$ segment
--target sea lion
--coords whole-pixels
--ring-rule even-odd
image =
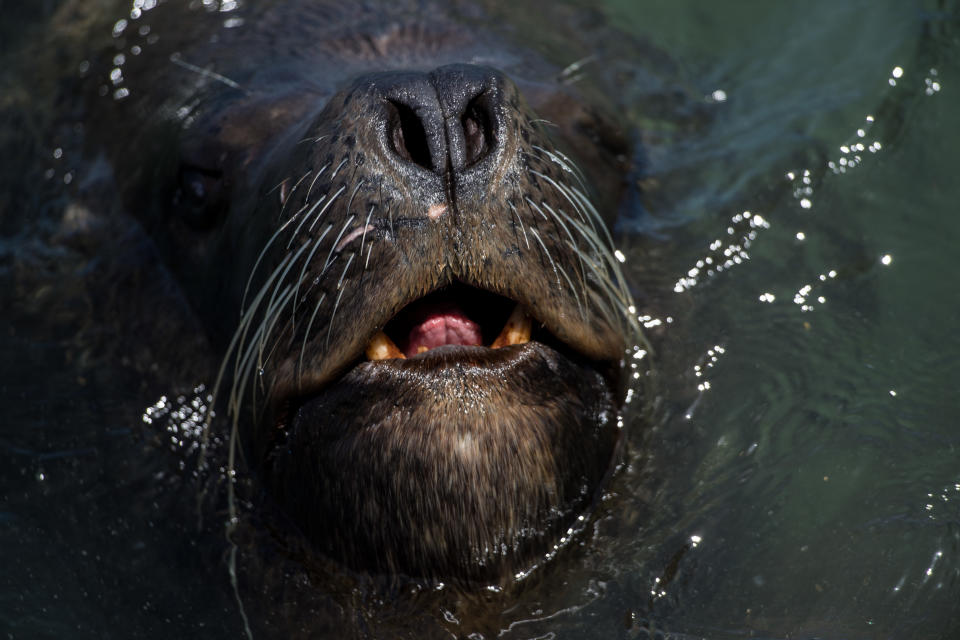
[[[307,539],[327,555],[355,569],[439,579],[502,581],[550,550],[589,508],[615,461],[624,396],[624,356],[643,339],[608,229],[627,174],[627,139],[602,92],[562,82],[563,70],[480,21],[465,3],[401,2],[382,5],[276,0],[207,12],[205,3],[144,3],[113,29],[127,54],[94,60],[91,81],[88,139],[106,153],[123,209],[134,213],[154,237],[224,359],[214,392],[254,473]]]

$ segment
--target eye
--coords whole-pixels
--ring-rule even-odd
[[[207,231],[217,225],[222,219],[226,209],[225,185],[222,171],[202,168],[194,165],[184,163],[179,167],[177,188],[174,198],[174,207],[177,213],[186,224],[197,231]]]

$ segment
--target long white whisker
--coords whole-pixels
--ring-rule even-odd
[[[566,270],[560,265],[554,264],[554,268],[560,272],[568,283],[571,293],[576,301],[580,311],[581,317],[585,317],[585,310],[583,302]],[[525,197],[526,201],[546,218],[546,216],[541,208],[533,201],[529,197]],[[566,232],[570,238],[571,243],[574,243],[573,237],[560,220],[558,220],[554,212],[554,222],[559,223]],[[540,245],[543,245],[542,240]],[[553,262],[551,257],[551,264]],[[539,236],[537,236],[539,241]]]
[[[314,212],[325,200],[329,194],[322,194],[312,205],[308,203],[301,208],[297,215],[309,206],[309,208],[303,216],[301,221],[291,235],[288,241],[286,248],[289,249],[298,237],[303,226],[310,218]]]
[[[328,224],[322,233],[314,240],[309,254],[304,262],[297,280],[296,288],[298,293],[301,284],[302,284],[306,271],[313,259],[315,253],[318,249],[323,239],[332,228],[332,224]],[[297,300],[299,293],[294,296],[291,314],[295,316]]]
[[[530,172],[544,179],[552,186],[569,202],[583,222],[595,226],[589,217],[588,212],[584,209],[582,205],[565,186],[557,182],[550,177],[535,170]]]
[[[287,196],[282,203],[280,212],[279,217],[282,218],[286,210],[287,204],[291,201],[293,196],[297,189],[304,180],[309,176],[311,172],[307,170],[297,181],[291,189]]]
[[[249,292],[249,288],[262,260],[273,243],[287,227],[288,225],[292,223],[296,216],[293,216],[282,224],[278,230],[273,234],[258,255],[247,281],[241,301],[241,317],[244,313],[246,298]]]
[[[547,176],[534,171],[532,172],[546,179],[553,186],[580,211],[586,212],[590,221],[590,229],[576,225],[583,235],[593,246],[597,252],[607,257],[609,265],[617,280],[617,284],[622,292],[626,292],[628,289],[624,278],[618,264],[614,261],[612,253],[613,239],[595,208],[585,196],[575,188],[557,183]],[[600,239],[596,234],[597,227],[601,228],[608,244],[605,248]],[[572,224],[576,222],[568,217]]]
[[[560,276],[555,263],[549,251],[546,247],[536,230],[531,227],[530,231],[534,236],[538,242],[553,268],[557,281],[558,288],[561,288]]]
[[[610,279],[607,269],[597,264],[587,256],[583,255],[577,247],[572,247],[584,260],[585,265],[594,273],[598,284],[605,296],[601,297],[599,292],[591,291],[591,295],[594,296],[605,316],[612,322],[615,317],[619,316],[622,320],[626,320],[626,324],[630,329],[631,333],[640,333],[639,327],[631,309],[635,309],[633,301],[629,293],[618,290]],[[613,309],[620,309],[620,314],[616,313]]]
[[[284,281],[293,266],[309,245],[305,243],[299,248],[289,261],[276,281],[276,285],[267,305],[267,309],[264,315],[264,319],[270,317],[274,310],[282,307],[282,304],[278,307],[275,303],[277,298],[279,284]],[[261,359],[262,359],[263,343],[264,336],[261,335],[259,350]]]
[[[554,218],[554,222],[558,224],[566,234],[569,240],[570,246],[576,246],[576,240],[561,216],[569,218],[560,208],[556,211],[545,202],[541,202],[542,206],[547,209]],[[585,269],[583,263],[582,255],[579,260],[580,264],[580,281],[583,299],[586,299],[586,292]],[[581,304],[581,316],[584,317],[584,310]],[[580,301],[578,298],[578,305]]]
[[[289,255],[283,258],[278,266],[272,273],[265,284],[261,287],[253,301],[243,317],[235,335],[239,334],[239,338],[234,349],[230,349],[233,353],[234,362],[233,382],[228,400],[228,412],[233,413],[239,412],[239,405],[237,379],[241,358],[240,352],[244,349],[247,334],[251,325],[253,318],[280,271],[282,266],[290,259]]]
[[[310,196],[315,185],[317,181],[320,177],[330,165],[328,164],[324,165],[321,169],[316,172],[316,174],[310,184],[306,195],[305,200],[309,201]]]
[[[257,362],[256,367],[257,371],[262,371],[266,362],[268,362],[270,354],[272,354],[276,347],[276,342],[269,352],[266,358],[264,358],[264,347],[268,339],[272,334],[275,326],[281,315],[280,311],[286,303],[294,294],[294,290],[291,285],[287,285],[284,289],[283,293],[279,296],[273,309],[268,309],[261,323],[262,329],[259,330],[256,337],[257,349]],[[261,379],[261,391],[263,391],[262,384]],[[277,342],[281,339],[278,335]]]
[[[341,299],[344,292],[344,290],[340,289],[328,322],[324,350],[328,353],[331,332],[339,305]],[[348,262],[347,266],[349,266]]]
[[[339,172],[342,167],[346,164],[348,159],[344,158],[334,171],[331,176],[331,181],[334,179]]]
[[[596,236],[588,234],[585,229],[580,231],[589,244],[595,257],[600,260],[606,272],[615,278],[616,282],[612,280],[610,275],[605,276],[605,280],[612,291],[616,291],[619,299],[623,301],[630,301],[629,291],[619,265],[614,256],[600,242]],[[576,244],[570,245],[582,258],[584,255]],[[576,221],[567,218],[572,225],[577,226]],[[595,261],[592,257],[586,259],[590,262]]]
[[[512,203],[508,201],[507,203],[514,215],[521,229],[525,242],[526,246],[529,251],[530,245],[529,240],[527,236],[526,230],[523,224],[520,216],[515,207]]]
[[[254,356],[260,352],[267,326],[265,322],[261,320],[251,340],[237,365],[237,378],[235,382],[233,403],[235,413],[239,413],[242,406],[243,391],[247,386],[250,376],[256,367]],[[293,286],[288,284],[280,297],[285,298],[290,295]]]
[[[614,246],[613,240],[608,228],[601,216],[587,196],[582,192],[574,187],[568,185],[567,188],[574,197],[582,203],[584,209],[594,221],[591,225],[603,232],[610,247]]]
[[[355,218],[355,215],[350,215],[348,219],[343,226],[337,237],[332,244],[330,251],[321,270],[321,273],[325,272],[330,263],[331,258],[336,251],[336,248],[339,244],[346,230]]]
[[[349,213],[352,207],[353,200],[360,189],[364,184],[364,180],[362,178],[356,186],[348,201],[346,212]]]
[[[580,169],[566,156],[556,149],[552,151],[537,145],[532,145],[532,148],[545,154],[549,160],[555,163],[563,170],[572,174],[584,190],[586,190],[586,180]]]
[[[370,227],[370,221],[376,204],[371,204],[365,223],[364,229],[361,240],[360,253],[362,256],[366,236],[368,231]]]
[[[337,289],[339,290],[343,283],[344,278],[356,254],[350,253],[348,259],[337,285]]]
[[[311,329],[320,307],[326,296],[326,291],[320,297],[317,302],[307,325],[301,349],[298,367],[298,376],[302,376],[303,366],[303,360],[305,352],[305,348],[310,334]]]
[[[259,307],[269,289],[282,271],[291,259],[291,255],[287,254],[280,261],[268,277],[265,283],[262,285],[250,306],[243,314],[240,325],[238,327],[237,331],[242,332],[241,339],[241,346],[246,338],[246,334],[254,313]],[[233,374],[236,375],[236,369]]]
[[[334,201],[346,190],[346,186],[344,184],[327,202],[324,206],[316,215],[308,230],[311,233],[317,221],[322,217],[325,212]]]

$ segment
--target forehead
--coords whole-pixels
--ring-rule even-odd
[[[398,1],[386,3],[328,2],[324,0],[269,0],[257,2],[217,3],[199,2],[185,3],[163,2],[146,11],[133,12],[113,23],[114,38],[121,62],[111,77],[115,88],[124,99],[155,95],[160,85],[165,100],[183,99],[219,85],[249,92],[290,82],[309,86],[314,93],[330,94],[350,78],[370,72],[403,69],[426,70],[452,63],[462,62],[498,68],[520,83],[539,83],[555,76],[558,69],[525,46],[519,50],[506,29],[475,3]]]

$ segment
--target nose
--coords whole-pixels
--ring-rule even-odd
[[[454,177],[476,165],[494,152],[499,143],[502,115],[500,74],[492,69],[472,65],[459,64],[441,67],[427,73],[411,72],[385,75],[377,79],[379,93],[387,100],[385,135],[388,149],[407,165],[416,165],[444,178]]]

